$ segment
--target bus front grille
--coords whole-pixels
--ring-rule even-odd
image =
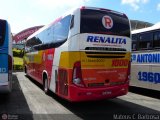
[[[90,83],[89,82],[88,87],[99,87],[104,86],[104,83]]]
[[[94,58],[121,58],[125,57],[126,53],[126,49],[120,48],[110,48],[96,47],[87,47],[85,50],[85,52],[87,56],[87,57]]]

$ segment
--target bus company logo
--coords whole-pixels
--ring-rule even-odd
[[[131,62],[137,61],[136,60],[137,56],[134,54],[132,54],[131,57]]]
[[[5,68],[0,68],[0,73],[6,73],[7,71],[7,69]]]
[[[151,54],[146,53],[148,54],[132,54],[131,59],[132,62],[143,63],[160,63],[160,54],[158,53],[149,53]]]
[[[113,26],[113,21],[111,17],[106,15],[107,16],[103,16],[102,21],[103,26],[107,29],[111,29]]]
[[[128,66],[129,61],[127,60],[129,59],[125,59],[119,60],[120,59],[116,59],[112,61],[112,66],[114,67],[127,66]]]
[[[107,36],[109,37],[95,36],[88,36],[87,38],[87,42],[96,43],[102,43],[115,44],[126,44],[127,42],[128,41],[124,38],[118,37],[113,37]]]
[[[2,114],[1,118],[2,116],[2,120],[7,120],[8,119],[8,115],[6,114]]]

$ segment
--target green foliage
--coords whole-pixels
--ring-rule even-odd
[[[23,58],[16,57],[12,57],[14,58],[14,62],[13,69],[16,70],[23,70]]]
[[[23,58],[24,54],[24,50],[22,49],[13,48],[12,50],[13,52],[13,56],[15,57],[19,57]]]
[[[16,57],[12,57],[14,58],[14,65],[23,65],[23,58]]]
[[[14,65],[13,68],[15,70],[23,70],[23,65]]]
[[[23,63],[24,49],[24,44],[13,44],[12,48],[14,61],[13,68],[15,70],[23,70]]]

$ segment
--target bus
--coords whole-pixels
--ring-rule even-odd
[[[131,70],[131,86],[153,90],[158,91],[160,91],[160,23],[158,23],[148,28],[144,28],[132,31],[132,45]]]
[[[12,88],[12,66],[13,62],[12,53],[12,37],[10,29],[10,27],[9,23],[5,20],[0,19],[0,61],[1,59],[0,66],[0,93],[7,93],[11,92]]]
[[[100,100],[110,98],[115,98],[115,97],[127,94],[128,90],[130,73],[131,44],[130,22],[128,18],[125,14],[111,10],[101,8],[89,7],[80,7],[58,18],[50,24],[45,26],[38,31],[33,34],[26,40],[25,47],[24,66],[25,64],[25,73],[29,76],[37,81],[44,86],[45,93],[47,93],[49,90],[61,97],[69,101],[74,102],[96,100]]]

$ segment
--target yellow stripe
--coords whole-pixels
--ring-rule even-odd
[[[81,61],[82,68],[100,68],[102,69],[109,68],[107,69],[112,68],[126,68],[129,66],[112,66],[112,61],[115,60],[126,60],[130,61],[131,54],[130,52],[126,53],[124,57],[122,58],[93,58],[87,57],[86,53],[84,52],[62,52],[61,54],[59,66],[63,68],[67,68],[67,69],[71,68],[72,69],[74,65],[75,62],[77,61]],[[122,56],[120,55],[110,54],[108,55],[107,56],[111,55],[109,56]],[[94,55],[97,56],[104,56],[104,53],[103,55],[99,54],[100,55]],[[94,56],[93,54],[92,56]]]

